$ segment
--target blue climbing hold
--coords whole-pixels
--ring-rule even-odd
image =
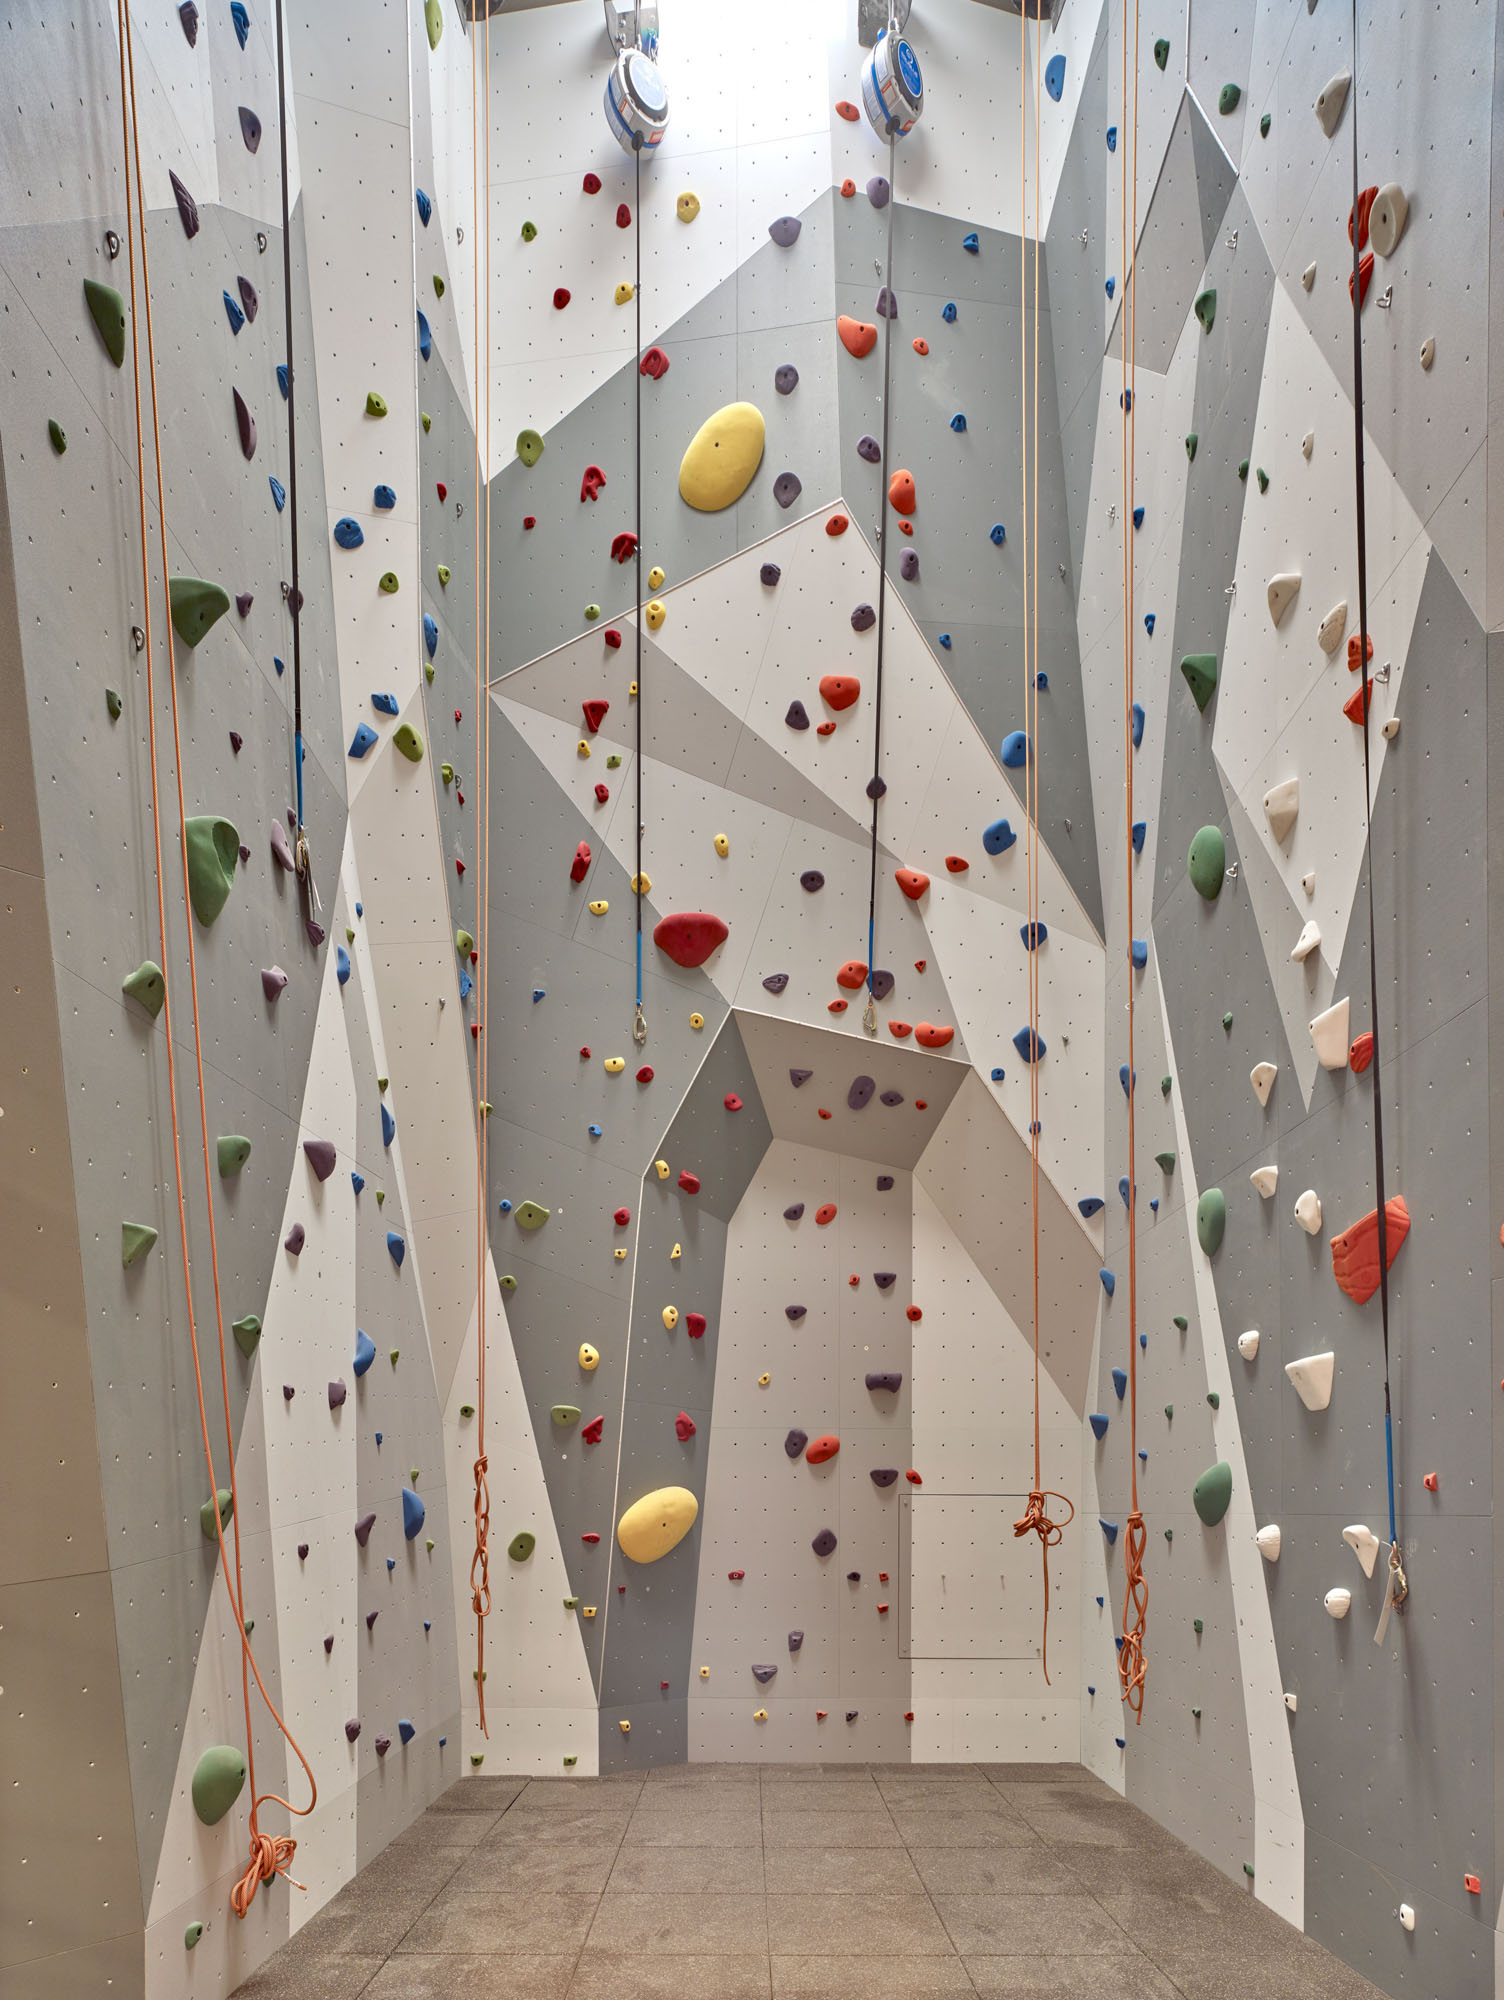
[[[593,1139],[600,1139],[603,1135],[603,1127],[598,1124],[592,1124],[587,1128],[589,1136]]]
[[[938,635],[938,642],[941,647],[946,650],[952,650],[952,641],[950,633],[942,633]]]
[[[532,990],[532,1002],[536,1004],[546,997],[546,989],[536,988]]]
[[[995,523],[989,532],[989,538],[995,546],[1000,547],[1006,543],[1006,526],[1001,523]]]
[[[1016,841],[1017,836],[1013,832],[1008,821],[1005,817],[993,823],[985,829],[982,837],[984,849],[989,855],[998,855],[1008,850]]]
[[[1119,1367],[1114,1367],[1111,1372],[1115,1391],[1119,1401],[1123,1400],[1126,1393],[1127,1381],[1126,1371]]]
[[[1118,1185],[1118,1191],[1126,1211],[1129,1207],[1129,1178],[1125,1175],[1119,1178]]]
[[[1105,1435],[1109,1425],[1109,1417],[1102,1413],[1095,1413],[1090,1415],[1088,1420],[1096,1438],[1099,1442]]]
[[[420,308],[417,312],[417,336],[420,355],[425,361],[430,358],[432,343],[431,329],[424,313]]]
[[[373,505],[377,510],[388,511],[394,509],[396,505],[396,495],[394,489],[388,485],[380,484],[373,491]]]
[[[1144,614],[1144,622],[1147,635],[1152,637],[1155,628],[1156,618],[1156,614],[1152,612]]]
[[[1117,1523],[1108,1521],[1099,1517],[1099,1524],[1109,1545],[1115,1544],[1119,1530]],[[1121,1639],[1117,1642],[1121,1646]]]
[[[396,716],[399,712],[398,699],[392,693],[372,693],[371,700],[373,709],[380,713],[392,716]]]
[[[1029,741],[1024,731],[1015,730],[1005,737],[1000,747],[1000,760],[1005,769],[1019,769],[1025,766],[1029,753]]]
[[[1120,406],[1126,415],[1131,413],[1133,404],[1133,391],[1125,389],[1120,394]]]
[[[1053,101],[1057,102],[1061,100],[1066,70],[1065,55],[1058,53],[1051,57],[1045,68],[1044,77],[1046,90]]]
[[[1026,950],[1031,951],[1048,939],[1048,928],[1042,921],[1036,920],[1021,926],[1020,934]]]
[[[1113,299],[1115,295],[1115,277],[1108,277],[1105,282],[1105,287],[1106,295],[1109,300]]]
[[[505,1214],[512,1212],[513,1204],[511,1200],[507,1198],[502,1198],[498,1205],[500,1213]]]
[[[405,1486],[402,1490],[403,1519],[405,1539],[412,1541],[423,1528],[426,1515],[425,1503],[417,1493]]]
[[[358,1196],[365,1186],[365,1177],[353,1169],[350,1176],[354,1193]]]
[[[353,517],[343,517],[336,522],[333,532],[333,538],[340,548],[352,551],[364,545],[364,535],[361,526]]]
[[[1142,705],[1135,701],[1132,705],[1132,742],[1135,749],[1141,746],[1144,731],[1145,715]]]
[[[400,1269],[405,1257],[405,1241],[400,1235],[390,1231],[387,1234],[387,1248],[394,1264]]]
[[[432,212],[432,200],[422,188],[418,186],[415,190],[415,201],[422,225],[426,228],[429,224]]]
[[[279,513],[284,510],[286,499],[286,490],[282,483],[273,475],[269,475],[269,485],[275,507]]]
[[[1132,519],[1135,530],[1142,528],[1145,510],[1141,504],[1133,509]]]
[[[395,1568],[395,1559],[389,1557],[386,1560],[386,1565],[390,1574]]]
[[[357,725],[348,753],[351,758],[363,759],[378,740],[376,731],[363,721]]]
[[[357,1329],[356,1343],[353,1370],[357,1378],[362,1376],[371,1368],[376,1356],[376,1347],[371,1337],[362,1330]]]
[[[979,254],[979,235],[975,231],[963,237],[963,250],[973,255]]]
[[[1103,1198],[1094,1196],[1078,1198],[1077,1206],[1080,1213],[1085,1219],[1090,1219],[1100,1212],[1104,1206]]]
[[[958,434],[963,433],[967,430],[967,421],[964,413],[956,413],[950,421],[950,429]]]
[[[1114,1272],[1106,1267],[1100,1267],[1099,1276],[1105,1294],[1110,1298],[1114,1295],[1115,1291],[1116,1280]]]
[[[290,389],[290,373],[286,364],[277,364],[276,372],[279,388],[285,401],[289,397]]]
[[[237,39],[242,50],[246,47],[250,27],[248,11],[242,0],[231,0],[230,10]]]
[[[1116,126],[1107,127],[1106,138],[1108,153],[1116,153],[1118,131]]]
[[[1049,686],[1047,671],[1041,670],[1036,673],[1035,680],[1036,689],[1040,691],[1047,691]]]
[[[1130,1094],[1131,1085],[1136,1084],[1136,1070],[1130,1075],[1129,1066],[1125,1063],[1119,1066],[1119,1080],[1125,1096]]]
[[[438,629],[436,620],[429,614],[423,614],[423,628],[425,648],[429,658],[434,659],[438,641]]]
[[[1133,821],[1132,830],[1132,844],[1135,853],[1141,854],[1145,843],[1147,827],[1145,821]]]
[[[395,1136],[396,1128],[395,1119],[384,1102],[380,1107],[383,1148],[389,1148]]]
[[[363,917],[363,902],[357,901],[354,906],[357,917]]]
[[[399,1737],[404,1746],[414,1738],[416,1731],[414,1724],[409,1719],[399,1718],[398,1725]],[[429,1629],[429,1622],[425,1620],[425,1629]]]
[[[1158,1197],[1151,1197],[1150,1202],[1151,1211],[1157,1214],[1160,1204]]]
[[[1146,1332],[1139,1333],[1139,1342],[1141,1351],[1147,1351],[1148,1336]]]
[[[1003,1081],[1005,1077],[1005,1069],[1001,1066],[996,1066],[990,1072],[991,1080],[996,1083]]]
[[[222,296],[232,332],[237,335],[245,323],[245,314],[241,306],[226,290]]]
[[[280,656],[273,656],[273,662],[275,670],[279,678],[283,676],[285,672],[285,663]]]
[[[473,981],[468,970],[462,967],[460,971],[460,996],[462,1000],[467,999],[473,989]]]
[[[1018,1031],[1013,1038],[1013,1043],[1021,1058],[1027,1063],[1034,1063],[1041,1059],[1046,1051],[1046,1045],[1041,1037],[1030,1027],[1026,1026]]]
[[[1147,963],[1147,941],[1135,938],[1131,940],[1130,947],[1131,962],[1135,969],[1141,970],[1145,968]]]
[[[343,945],[336,945],[336,969],[338,982],[342,987],[347,983],[351,975],[351,965],[348,952]]]
[[[948,324],[953,324],[957,317],[957,308],[953,302],[948,302],[942,309],[942,319]]]

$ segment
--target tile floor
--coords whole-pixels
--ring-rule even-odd
[[[455,1785],[238,1990],[237,2000],[724,2000],[946,2000],[958,1995],[1065,2000],[1383,2000],[1377,1989],[1269,1912],[1243,1883],[1228,1879],[1078,1766],[686,1766],[600,1779],[477,1779]]]

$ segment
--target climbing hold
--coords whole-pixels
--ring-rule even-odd
[[[804,1454],[806,1461],[812,1464],[824,1463],[838,1454],[840,1447],[839,1438],[832,1434],[825,1434],[810,1442]]]
[[[238,1174],[250,1156],[251,1140],[243,1135],[223,1135],[216,1140],[218,1170],[222,1179],[228,1179]]]
[[[1273,786],[1265,795],[1263,803],[1271,834],[1276,842],[1281,844],[1287,839],[1295,824],[1299,811],[1300,783],[1298,777],[1292,777]]]
[[[146,960],[122,982],[122,992],[139,1002],[154,1019],[158,1016],[165,1001],[165,981],[160,967],[150,960]]]
[[[616,304],[620,305],[630,302],[634,295],[634,287],[630,281],[623,280],[616,285],[613,297]]]
[[[1378,1211],[1374,1209],[1346,1230],[1333,1237],[1330,1244],[1334,1276],[1340,1290],[1359,1304],[1365,1304],[1379,1287]],[[1386,1269],[1391,1268],[1409,1233],[1411,1219],[1403,1196],[1389,1198],[1385,1205]]]
[[[823,1227],[833,1221],[838,1211],[835,1203],[825,1203],[818,1207],[815,1214],[816,1224]]]
[[[431,50],[436,49],[442,37],[444,24],[442,0],[425,0],[424,13],[426,30]]]
[[[929,1048],[941,1048],[947,1046],[952,1040],[955,1032],[953,1026],[943,1026],[920,1021],[915,1028],[915,1040],[919,1045]]]
[[[861,1110],[871,1101],[876,1089],[875,1080],[869,1076],[859,1075],[853,1081],[848,1091],[847,1100],[848,1109]]]
[[[1344,1587],[1337,1587],[1328,1591],[1323,1600],[1325,1609],[1335,1621],[1346,1617],[1351,1605],[1351,1592]]]
[[[1261,1336],[1256,1328],[1239,1334],[1237,1343],[1240,1354],[1245,1360],[1250,1362],[1257,1356]]]
[[[241,1750],[234,1746],[216,1745],[205,1750],[197,1760],[191,1783],[192,1804],[198,1817],[205,1825],[214,1825],[225,1816],[239,1795],[246,1778],[246,1760]]]
[[[1218,683],[1218,662],[1215,654],[1186,655],[1181,662],[1181,670],[1191,691],[1199,712],[1204,713]]]
[[[1066,69],[1066,60],[1064,54],[1058,53],[1051,57],[1045,67],[1044,75],[1045,89],[1053,101],[1059,102],[1062,96]]]
[[[507,1552],[510,1559],[515,1562],[523,1562],[531,1555],[536,1545],[536,1536],[530,1531],[518,1531],[508,1545]]]
[[[835,107],[838,116],[849,122],[857,122],[861,115],[859,108],[848,100],[837,100]]]
[[[1194,314],[1203,331],[1209,334],[1214,323],[1217,299],[1217,294],[1215,288],[1206,288],[1195,298],[1193,305]]]
[[[1188,853],[1187,868],[1189,877],[1198,894],[1208,901],[1214,901],[1220,893],[1225,873],[1226,859],[1224,838],[1219,828],[1212,824],[1201,828],[1193,838]]]
[[[1322,1206],[1319,1197],[1314,1190],[1307,1189],[1297,1200],[1294,1211],[1296,1221],[1306,1233],[1314,1235],[1319,1233],[1322,1223]]]
[[[1250,1182],[1262,1198],[1267,1199],[1272,1198],[1277,1188],[1278,1178],[1278,1165],[1268,1165],[1259,1167],[1250,1173]]]
[[[877,343],[877,329],[875,325],[861,322],[842,314],[837,321],[838,335],[844,347],[854,357],[860,359],[871,353]]]
[[[669,1486],[650,1493],[627,1509],[617,1525],[617,1541],[624,1555],[634,1561],[644,1564],[658,1560],[679,1544],[692,1527],[698,1515],[699,1503],[694,1494],[681,1486]]]
[[[1285,1365],[1285,1372],[1307,1410],[1323,1411],[1330,1403],[1335,1360],[1334,1351],[1329,1350],[1293,1360]]]
[[[881,209],[887,206],[891,196],[891,187],[886,177],[879,175],[870,178],[866,184],[865,191],[872,206],[876,209]]]
[[[797,217],[786,215],[775,220],[769,227],[768,234],[775,244],[783,248],[790,248],[798,238],[802,228],[801,220]]]
[[[421,1496],[405,1486],[402,1490],[403,1523],[405,1539],[413,1541],[421,1531],[426,1517],[426,1506]]]
[[[917,500],[915,481],[912,474],[905,469],[894,470],[889,483],[889,504],[900,516],[911,516],[915,511]]]
[[[1195,457],[1199,438],[1199,433],[1194,432],[1187,434],[1185,444],[1188,460],[1193,462]]]
[[[414,763],[421,761],[424,751],[423,738],[411,724],[404,722],[393,733],[391,741],[394,749],[407,760]]]
[[[260,1317],[251,1313],[232,1323],[232,1331],[237,1344],[244,1356],[248,1359],[252,1356],[260,1338],[262,1327]]]
[[[703,912],[674,913],[659,920],[653,931],[654,944],[673,962],[687,969],[701,967],[729,935],[728,926],[719,917]]]
[[[1325,1068],[1336,1070],[1346,1067],[1348,1058],[1350,1006],[1349,998],[1344,997],[1310,1022],[1309,1029],[1318,1058]]]
[[[187,576],[173,576],[169,583],[170,617],[175,630],[186,646],[197,646],[222,615],[229,610],[229,594],[218,584]]]
[[[122,1227],[122,1266],[129,1269],[152,1248],[158,1239],[158,1231],[153,1226],[141,1223],[123,1222]]]
[[[1351,73],[1342,69],[1332,76],[1315,99],[1315,113],[1326,137],[1331,139],[1339,125],[1347,99],[1351,82]]]
[[[1381,1545],[1378,1539],[1365,1524],[1355,1524],[1342,1530],[1342,1537],[1358,1558],[1367,1578],[1372,1576],[1376,1559]]]
[[[833,1531],[826,1526],[812,1539],[811,1546],[816,1555],[823,1558],[833,1553],[837,1545],[837,1539]]]
[[[1241,100],[1242,90],[1236,83],[1224,83],[1220,90],[1218,104],[1219,113],[1225,116],[1234,111]]]
[[[1006,851],[1015,844],[1016,838],[1007,819],[1003,818],[993,823],[984,830],[982,838],[984,849],[988,854],[997,855]]]
[[[1114,1296],[1116,1283],[1115,1274],[1110,1268],[1102,1267],[1099,1271],[1099,1278],[1106,1296],[1110,1298]]]
[[[593,1444],[597,1444],[602,1441],[604,1421],[604,1416],[599,1416],[583,1426],[580,1433],[582,1442]]]
[[[1297,941],[1290,954],[1291,961],[1302,963],[1319,948],[1322,938],[1320,927],[1314,920],[1307,920]]]
[[[1392,254],[1404,232],[1408,219],[1408,200],[1398,183],[1390,182],[1376,190],[1369,210],[1368,225],[1373,247],[1377,254],[1387,258]]]
[[[214,1497],[203,1503],[200,1509],[201,1531],[206,1540],[215,1541],[218,1537],[218,1528],[228,1524],[234,1511],[233,1497],[229,1489],[218,1489]]]
[[[1232,1473],[1230,1465],[1224,1461],[1219,1461],[1208,1468],[1196,1479],[1193,1489],[1193,1505],[1198,1516],[1206,1526],[1215,1526],[1221,1522],[1227,1511],[1232,1496]]]

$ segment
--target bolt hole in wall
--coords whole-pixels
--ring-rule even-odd
[[[227,1994],[455,1780],[697,1762],[1082,1762],[1388,1992],[1490,1990],[1493,1748],[1438,1758],[1449,1717],[1490,1747],[1491,1632],[1476,1616],[1492,1461],[1479,1189],[1500,1205],[1487,1129],[1486,640],[1498,569],[1483,477],[1491,300],[1450,217],[1491,211],[1489,113],[1496,7],[1370,24],[1338,5],[1196,0],[1151,23],[1111,0],[901,6],[768,0],[753,26],[695,5],[324,6],[205,0],[14,23],[0,266],[14,362],[0,386],[9,677],[7,1255],[20,1337],[3,1454],[20,1540],[1,1584],[23,1737],[14,1802],[37,1832],[5,1965],[20,1990]],[[1141,1721],[1120,1699],[1120,1656],[1146,1663]],[[1128,1631],[1140,1519],[1149,1622]]]

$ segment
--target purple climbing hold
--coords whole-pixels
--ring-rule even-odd
[[[767,562],[760,567],[760,581],[766,586],[772,586],[777,584],[781,575],[781,568],[777,563]]]
[[[320,1181],[327,1181],[334,1169],[337,1156],[334,1144],[326,1139],[311,1139],[304,1142],[304,1151],[313,1170]]]
[[[791,364],[781,364],[775,371],[775,387],[778,394],[788,396],[797,385],[799,378],[798,368]]]
[[[238,756],[243,745],[243,738],[240,732],[232,730],[229,734],[229,739],[233,754]]]
[[[850,622],[853,630],[863,632],[871,628],[876,623],[876,614],[874,609],[869,603],[863,603],[855,607],[850,615]]]
[[[187,239],[192,239],[200,230],[200,220],[196,201],[178,176],[170,171],[169,176]]]
[[[880,289],[875,308],[876,314],[880,317],[895,319],[899,316],[896,296],[886,284]]]
[[[880,209],[887,205],[891,196],[891,189],[889,183],[885,177],[879,175],[870,178],[866,184],[866,193],[872,207]]]
[[[877,464],[881,462],[881,446],[876,438],[868,434],[859,439],[856,448],[858,456],[868,463]]]
[[[785,1454],[792,1460],[798,1459],[808,1443],[808,1433],[796,1427],[789,1430],[784,1442]]]
[[[751,1670],[756,1680],[761,1684],[765,1685],[771,1681],[778,1671],[777,1664],[753,1664]]]
[[[875,967],[869,975],[869,989],[873,998],[880,1002],[886,1000],[894,989],[894,976],[891,971]]]
[[[247,844],[241,843],[238,850],[242,865],[249,862],[251,850]]]
[[[847,1573],[847,1581],[853,1583],[859,1583],[861,1580],[861,1571],[852,1571]]]
[[[304,927],[310,943],[314,948],[318,948],[325,941],[326,933],[324,926],[311,917],[306,917]]]
[[[901,1371],[878,1371],[866,1373],[865,1384],[868,1390],[881,1390],[895,1393],[901,1388],[903,1377]]]
[[[864,1074],[856,1077],[849,1088],[847,1098],[848,1109],[859,1110],[863,1108],[871,1101],[876,1089],[875,1080]]]
[[[881,1093],[880,1102],[888,1108],[895,1108],[901,1105],[906,1101],[903,1093],[891,1088]]]
[[[899,568],[902,580],[912,582],[917,580],[919,575],[919,558],[916,550],[906,549],[901,552]]]
[[[279,821],[274,820],[271,825],[269,839],[274,860],[284,871],[295,872],[296,865],[287,836]]]
[[[875,774],[873,778],[869,780],[865,789],[867,797],[874,801],[880,800],[886,794],[887,786],[886,781],[879,775]]]
[[[309,1544],[305,1542],[297,1545],[297,1552],[300,1560],[306,1560],[309,1553]]]
[[[261,977],[265,998],[270,1002],[275,1002],[288,984],[288,976],[279,966],[262,968]]]
[[[356,1540],[361,1547],[367,1546],[370,1533],[376,1519],[376,1514],[372,1512],[361,1518],[355,1525],[354,1531]]]
[[[379,1614],[379,1610],[373,1610],[366,1615],[366,1625],[368,1632],[372,1630]]]
[[[785,1307],[786,1318],[792,1323],[797,1324],[806,1316],[807,1308],[801,1304],[796,1304]]]
[[[182,0],[179,10],[180,21],[188,43],[191,48],[196,46],[199,21],[199,12],[194,0]]]
[[[877,1177],[875,1184],[877,1191],[890,1191],[895,1185],[894,1177],[890,1174],[884,1174]]]
[[[787,726],[792,729],[802,731],[810,727],[809,717],[802,700],[794,699],[786,712],[785,721]]]
[[[291,1255],[296,1256],[300,1254],[306,1242],[306,1231],[303,1223],[299,1222],[293,1225],[284,1241],[284,1249]]]
[[[232,393],[240,442],[243,455],[248,461],[255,455],[257,436],[255,421],[240,392],[237,388]]]
[[[802,484],[797,475],[791,472],[783,472],[774,481],[773,491],[776,502],[783,509],[789,508],[798,497],[802,490]]]
[[[781,994],[787,987],[789,975],[781,972],[765,977],[762,983],[765,989],[775,995]]]
[[[799,878],[801,887],[808,893],[814,893],[823,888],[825,879],[823,873],[818,870],[811,869],[802,872]]]
[[[769,234],[774,243],[783,248],[791,248],[801,232],[802,224],[800,218],[786,215],[775,220],[769,227]]]
[[[344,1727],[347,1740],[353,1744],[360,1735],[361,1725],[360,1720],[352,1718],[346,1721]],[[325,1640],[326,1653],[331,1651],[333,1642],[332,1637]]]
[[[889,1271],[882,1271],[873,1273],[873,1280],[879,1289],[885,1291],[891,1288],[896,1281],[896,1273]]]
[[[829,1556],[837,1546],[837,1539],[833,1531],[827,1527],[822,1529],[812,1540],[811,1547],[819,1557]]]
[[[859,1711],[845,1711],[845,1718],[848,1723],[854,1722],[858,1717]]]
[[[797,1652],[802,1648],[804,1633],[802,1629],[790,1630],[788,1637],[788,1648],[790,1652]]]
[[[250,107],[239,106],[238,113],[242,136],[247,150],[254,155],[258,150],[262,135],[262,120]]]
[[[247,321],[254,322],[259,308],[259,299],[256,289],[249,279],[243,276],[237,276],[237,285]]]
[[[795,1088],[799,1088],[813,1076],[813,1070],[806,1068],[790,1068],[789,1073],[791,1082]],[[802,1203],[799,1210],[802,1214]]]
[[[330,1410],[336,1410],[345,1404],[348,1389],[342,1379],[330,1380],[328,1387],[328,1401]]]
[[[391,1740],[388,1736],[380,1735],[375,1738],[375,1748],[378,1756],[384,1756],[390,1748]],[[377,1613],[373,1612],[369,1616],[367,1621],[368,1629],[374,1624]]]
[[[897,1468],[873,1468],[869,1475],[874,1485],[881,1489],[890,1487],[896,1483],[898,1476]]]
[[[286,1402],[293,1400],[295,1393],[295,1389],[290,1385],[284,1384],[282,1393]]]
[[[238,615],[243,619],[248,616],[253,603],[253,597],[251,593],[237,594],[235,601]]]

